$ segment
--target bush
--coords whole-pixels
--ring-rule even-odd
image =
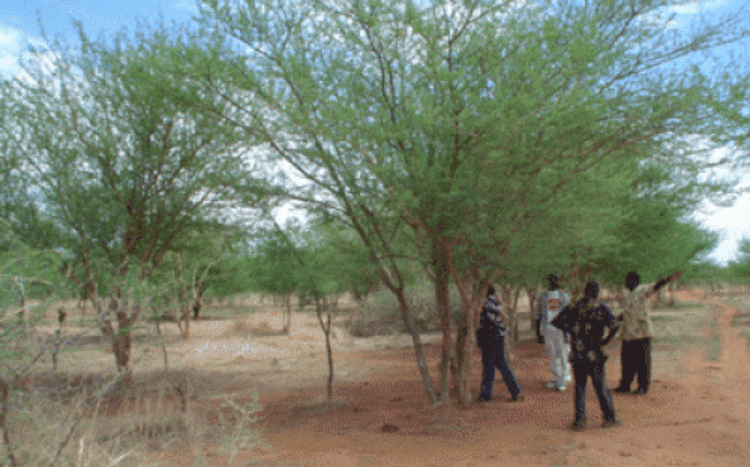
[[[184,450],[186,456],[197,455],[190,447],[198,440],[215,444],[219,455],[230,465],[239,453],[263,445],[255,425],[255,415],[261,408],[255,395],[243,404],[226,395],[217,423],[193,409],[197,382],[202,387],[210,383],[196,380],[193,373],[174,372],[169,374],[151,373],[136,377],[132,383],[122,386],[117,376],[85,375],[73,377],[60,374],[37,374],[29,384],[13,389],[9,403],[8,432],[14,457],[20,466],[103,466],[112,465],[137,467],[154,464],[155,456],[169,446]],[[10,454],[5,443],[0,443],[0,464],[4,465]],[[157,465],[179,465],[164,462]]]

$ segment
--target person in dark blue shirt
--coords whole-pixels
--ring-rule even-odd
[[[519,402],[525,399],[522,393],[517,380],[505,357],[505,338],[507,334],[507,328],[503,321],[500,305],[495,296],[495,289],[490,286],[487,292],[487,296],[480,315],[480,326],[476,332],[477,343],[482,351],[482,361],[483,367],[481,389],[478,402],[485,402],[491,400],[496,368],[500,371],[504,381],[511,395],[509,402]]]
[[[552,322],[552,325],[570,334],[571,342],[570,358],[573,368],[575,384],[575,419],[571,427],[575,430],[583,429],[586,423],[585,410],[585,392],[588,376],[591,376],[592,382],[596,391],[604,419],[602,427],[620,426],[621,422],[616,417],[615,411],[609,391],[605,383],[604,365],[607,358],[601,348],[610,342],[619,328],[619,323],[606,304],[598,301],[599,287],[596,282],[590,281],[585,286],[584,297],[573,305],[566,306]],[[605,329],[609,330],[604,338]]]

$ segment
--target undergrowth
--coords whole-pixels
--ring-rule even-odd
[[[346,324],[347,331],[355,337],[368,337],[372,336],[402,334],[406,332],[401,310],[395,296],[389,291],[383,289],[369,295],[351,315]],[[416,286],[409,289],[407,293],[407,301],[414,324],[415,329],[421,333],[439,332],[440,325],[434,297],[434,288],[427,286]],[[462,315],[462,306],[457,292],[451,294],[451,318],[455,326],[460,322]]]

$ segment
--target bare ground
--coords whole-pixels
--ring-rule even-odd
[[[191,375],[192,409],[210,423],[218,423],[227,395],[235,395],[238,401],[250,401],[256,394],[263,407],[258,425],[265,445],[241,450],[234,465],[322,466],[395,465],[426,466],[539,465],[579,466],[672,465],[750,465],[750,403],[747,389],[750,378],[747,343],[731,322],[738,313],[733,307],[706,299],[702,293],[680,292],[677,300],[712,304],[717,316],[721,350],[714,360],[706,359],[706,345],[671,347],[667,338],[654,348],[654,374],[652,388],[647,396],[613,394],[615,406],[624,426],[607,430],[599,428],[601,414],[591,387],[587,399],[589,425],[583,433],[568,430],[573,411],[573,388],[559,394],[544,387],[549,377],[543,346],[529,339],[518,342],[512,366],[528,399],[515,405],[504,401],[508,394],[498,374],[495,389],[496,401],[481,405],[430,408],[414,362],[413,351],[407,336],[356,339],[337,327],[334,342],[336,378],[333,404],[323,404],[327,371],[322,335],[313,314],[296,314],[291,335],[276,335],[272,330],[280,328],[280,314],[255,313],[241,326],[229,321],[195,322],[191,339],[185,342],[169,336],[169,369]],[[224,465],[226,461],[212,438],[192,441],[188,449],[181,443],[152,454],[154,464],[187,465]],[[94,349],[63,355],[61,371],[93,373],[112,371],[113,356]],[[136,352],[138,374],[146,375],[160,371],[165,366],[159,348],[155,345]],[[697,336],[707,336],[710,330],[691,309],[678,309],[659,318],[667,320],[695,319]],[[608,349],[607,374],[610,388],[620,382],[619,343]],[[428,359],[436,376],[439,353],[438,336],[425,336]],[[480,368],[476,368],[475,385],[478,390]]]

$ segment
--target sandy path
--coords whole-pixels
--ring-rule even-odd
[[[746,343],[730,323],[737,309],[684,291],[678,298],[715,305],[723,349],[718,362],[706,362],[703,352],[694,352],[682,361],[666,362],[681,366],[680,371],[655,376],[650,393],[644,397],[614,394],[614,404],[625,426],[607,430],[598,428],[600,413],[591,387],[587,398],[589,427],[577,434],[567,429],[573,412],[572,388],[564,393],[551,392],[543,387],[548,376],[542,347],[530,341],[519,343],[518,358],[512,365],[528,398],[524,404],[510,404],[503,401],[463,408],[453,407],[430,410],[425,407],[426,398],[414,368],[412,350],[404,349],[371,353],[337,355],[343,367],[360,358],[367,362],[380,359],[392,362],[393,366],[371,375],[369,382],[341,384],[336,389],[337,404],[329,408],[316,404],[321,392],[317,388],[264,396],[264,438],[273,447],[239,458],[240,463],[256,462],[260,465],[322,465],[345,466],[373,465],[447,466],[524,465],[626,466],[705,465],[728,466],[750,464],[750,414],[747,395],[750,369]],[[610,388],[620,380],[619,347],[609,348],[607,371]],[[383,433],[380,428],[387,423],[400,427],[396,433]],[[507,393],[500,379],[495,393],[502,401]],[[430,360],[436,362],[438,348],[428,347]]]

